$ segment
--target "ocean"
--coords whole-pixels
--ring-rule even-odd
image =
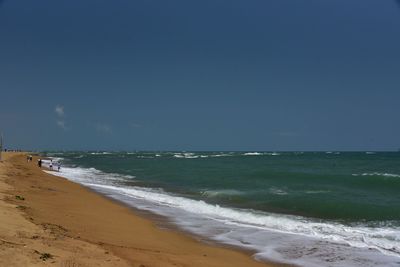
[[[160,215],[178,228],[208,240],[253,251],[255,259],[262,261],[273,261],[303,266],[400,266],[400,152],[333,152],[99,152],[48,152],[44,154],[62,163],[61,172],[55,174],[81,184],[133,207]]]

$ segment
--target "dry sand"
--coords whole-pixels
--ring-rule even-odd
[[[0,266],[61,266],[65,267],[96,266],[128,266],[153,267],[186,266],[241,267],[274,266],[270,264],[257,262],[248,254],[238,250],[202,243],[187,235],[173,230],[160,229],[151,221],[138,215],[129,208],[104,197],[68,180],[45,173],[35,165],[36,159],[29,163],[26,162],[26,155],[22,153],[3,153],[4,161],[0,163]],[[20,195],[24,200],[16,198]]]

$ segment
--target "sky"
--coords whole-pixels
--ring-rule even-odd
[[[369,150],[396,150],[400,148],[400,0],[170,0],[114,0],[52,1],[0,0],[0,128],[7,147],[40,150],[242,150],[250,151]]]

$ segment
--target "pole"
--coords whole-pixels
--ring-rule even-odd
[[[0,163],[2,161],[2,157],[3,145],[3,136],[1,132],[0,135]]]

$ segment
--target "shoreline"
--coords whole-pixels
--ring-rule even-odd
[[[268,261],[264,260],[258,260],[253,257],[257,250],[242,247],[225,243],[221,243],[210,238],[181,228],[173,222],[167,217],[153,212],[148,210],[143,210],[128,204],[120,200],[108,196],[91,188],[80,185],[89,191],[99,195],[107,200],[123,206],[132,211],[134,215],[145,219],[151,222],[157,228],[161,230],[170,231],[174,232],[181,235],[187,236],[195,241],[208,246],[221,248],[236,251],[244,254],[251,258],[254,261],[258,263],[265,264],[262,266],[269,267],[295,267],[299,265],[289,264],[271,260]],[[65,178],[61,177],[63,179],[69,180]]]
[[[157,229],[174,232],[181,235],[187,236],[195,241],[205,245],[214,247],[225,248],[231,250],[237,251],[246,255],[255,261],[261,263],[266,264],[266,266],[280,267],[284,267],[293,266],[293,265],[270,261],[259,261],[253,258],[253,255],[258,251],[239,247],[234,245],[219,243],[216,241],[206,237],[189,231],[181,228],[171,221],[166,217],[147,210],[142,210],[123,202],[123,201],[110,197],[99,192],[91,188],[83,186],[86,189],[105,198],[107,200],[113,202],[117,205],[123,206],[132,211],[134,215],[145,219],[151,222]]]
[[[36,156],[32,162],[27,163],[24,153],[4,153],[6,159],[0,165],[1,195],[5,194],[2,201],[14,206],[13,210],[15,214],[24,217],[25,223],[20,219],[23,230],[33,228],[32,233],[17,238],[19,242],[31,243],[39,248],[44,245],[54,257],[45,262],[57,263],[61,266],[68,266],[67,263],[77,263],[69,266],[83,266],[87,265],[92,266],[216,266],[220,267],[227,266],[287,266],[282,264],[259,262],[251,257],[251,252],[227,245],[219,244],[188,233],[171,224],[161,216],[145,211],[138,210],[93,190],[63,178],[46,173],[36,166]],[[19,249],[9,248],[4,250],[9,255],[22,249],[24,253],[19,257],[29,261],[32,266],[41,261],[36,251],[42,251],[25,246]],[[78,252],[74,249],[69,250],[64,248],[72,245],[83,248]],[[0,238],[5,239],[5,231],[0,228]],[[24,200],[12,199],[13,195],[22,196]],[[7,266],[19,266],[13,264],[12,259],[4,259],[9,261]],[[0,247],[8,247],[7,243],[0,241]],[[5,224],[4,228],[13,228]],[[18,231],[12,236],[18,236]],[[162,220],[153,220],[157,217]],[[1,251],[0,256],[5,255]]]

